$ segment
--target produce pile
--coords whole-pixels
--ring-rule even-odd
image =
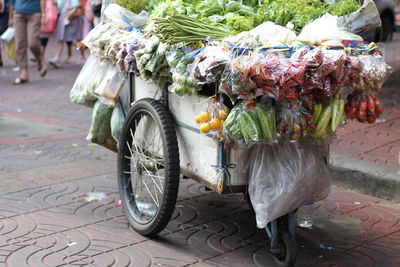
[[[148,1],[149,12],[153,10],[144,31],[132,27],[122,28],[111,19],[106,23],[96,26],[82,42],[98,60],[109,63],[98,71],[108,70],[110,64],[121,75],[132,73],[161,87],[168,83],[170,92],[182,96],[203,93],[204,88],[214,88],[214,93],[204,105],[204,111],[194,118],[201,132],[229,142],[251,144],[255,142],[275,143],[282,139],[294,142],[307,136],[321,141],[334,134],[346,121],[356,119],[360,122],[374,123],[383,112],[378,93],[391,69],[385,62],[383,47],[364,43],[361,37],[340,29],[336,24],[327,26],[334,28],[335,34],[327,37],[311,32],[303,26],[320,23],[328,23],[335,18],[325,13],[342,16],[361,8],[355,0],[344,0],[332,5],[316,0],[286,1],[282,0],[258,1],[171,0],[165,1]],[[79,78],[71,93],[71,101],[91,107],[98,98],[104,105],[115,105],[121,84],[115,83],[117,73],[110,75],[98,75],[95,83]],[[109,81],[117,88],[107,90]],[[101,91],[98,86],[105,83]],[[115,8],[114,3],[107,8]],[[304,36],[311,39],[305,41]]]

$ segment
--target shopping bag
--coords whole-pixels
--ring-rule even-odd
[[[53,0],[46,0],[46,6],[45,21],[45,25],[42,25],[41,31],[44,33],[52,34],[55,30],[57,25],[57,13],[58,13],[56,5],[55,5]]]
[[[10,42],[14,37],[15,36],[15,32],[14,28],[10,27],[1,35],[0,39],[6,41],[6,42]]]
[[[15,38],[14,38],[9,42],[4,42],[5,51],[5,55],[9,58],[14,61],[16,61]]]

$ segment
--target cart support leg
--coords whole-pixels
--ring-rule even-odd
[[[276,254],[279,253],[278,238],[278,219],[274,220],[269,224],[271,225],[269,228],[268,224],[265,228],[267,234],[271,241],[271,248],[270,250],[272,254]]]
[[[294,239],[295,237],[295,219],[294,214],[295,213],[291,212],[287,214],[288,228],[288,232]]]
[[[271,248],[270,250],[272,254],[277,254],[280,252],[279,245],[279,237],[278,220],[281,219],[286,219],[287,221],[287,225],[288,229],[287,230],[293,239],[295,239],[295,223],[294,214],[295,213],[291,212],[284,216],[285,217],[287,218],[282,218],[282,217],[275,220],[274,220],[265,227],[265,230],[267,234],[271,241]]]

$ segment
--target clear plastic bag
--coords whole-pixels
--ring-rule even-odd
[[[207,134],[211,131],[215,133],[218,137],[222,137],[222,126],[223,120],[225,120],[229,114],[229,110],[224,104],[220,102],[218,97],[214,97],[207,100],[203,105],[203,111],[195,117],[195,121],[199,124],[199,128],[200,132]]]
[[[96,72],[93,76],[93,71],[97,69],[100,65],[100,61],[93,56],[89,56],[82,68],[70,92],[70,99],[72,103],[79,104],[87,106],[92,107],[97,99],[94,93],[95,87],[89,85],[95,81],[92,80],[96,80],[97,76]]]
[[[82,42],[90,51],[92,55],[103,56],[106,48],[110,43],[111,41],[119,31],[118,27],[114,24],[110,23],[106,23],[104,24],[100,24],[98,25],[93,29],[89,32]]]
[[[135,13],[128,10],[115,3],[111,3],[105,8],[103,13],[105,21],[114,23],[123,29],[130,27],[141,29],[146,23],[149,17],[149,13],[143,10],[139,14],[135,14]]]
[[[299,142],[295,143],[284,141],[272,146],[268,145],[261,145],[253,147],[250,160],[251,164],[250,169],[249,192],[251,202],[256,214],[257,227],[263,228],[271,221],[292,211],[306,203],[316,202],[327,197],[330,187],[327,164],[324,155],[322,147],[317,145],[308,139],[303,139]]]
[[[111,118],[113,112],[113,108],[108,105],[102,104],[99,100],[94,104],[92,116],[92,121],[89,133],[87,137],[89,141],[103,146],[113,151],[117,151],[116,141],[114,139],[111,134],[111,128],[110,124]]]
[[[127,79],[127,72],[121,72],[116,68],[110,68],[102,81],[96,89],[94,93],[99,99],[103,104],[114,106],[116,105],[118,96],[125,83]]]
[[[191,74],[199,84],[208,84],[213,83],[220,79],[222,73],[226,64],[230,60],[229,53],[226,48],[217,46],[207,46],[197,55],[191,67]]]
[[[386,63],[383,56],[377,54],[373,55],[361,55],[356,58],[361,62],[362,66],[361,72],[359,74],[358,79],[355,79],[351,85],[351,88],[371,92],[378,92],[382,87],[389,74],[392,72],[392,68]]]
[[[122,132],[125,116],[122,106],[119,103],[113,110],[110,123],[111,129],[111,134],[115,141],[118,143],[120,139]]]
[[[303,109],[298,101],[287,100],[277,101],[276,109],[277,117],[277,124],[276,129],[279,136],[282,140],[288,140],[291,142],[295,142],[299,140],[307,135],[307,130],[308,126],[307,119],[305,114],[305,110]]]
[[[239,145],[243,143],[248,144],[252,144],[256,142],[265,142],[272,143],[276,141],[275,116],[275,112],[273,106],[268,102],[257,103],[253,102],[244,102],[244,103],[237,105],[233,108],[224,122],[223,127],[223,132],[227,139]]]
[[[259,68],[259,63],[256,58],[251,55],[244,55],[233,59],[230,61],[231,65],[231,70],[232,72],[230,78],[232,84],[231,88],[233,94],[238,95],[244,97],[250,95],[252,90],[256,90],[257,86],[255,82],[250,78],[255,75],[256,75]]]
[[[376,119],[380,117],[384,109],[383,105],[381,103],[381,99],[374,93],[367,92],[363,92],[359,91],[359,92],[352,93],[347,96],[347,102],[345,106],[346,118],[350,120],[356,119],[362,123],[368,122],[370,124],[376,123]]]

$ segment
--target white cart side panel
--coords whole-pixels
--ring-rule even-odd
[[[151,98],[158,99],[160,98],[162,93],[160,89],[153,83],[147,82],[140,78],[135,76],[134,84],[133,85],[134,87],[132,91],[134,95],[134,99],[132,100],[136,101],[145,98]]]
[[[228,163],[233,165],[235,166],[234,168],[230,168],[229,171],[231,175],[231,179],[230,183],[233,185],[246,185],[248,184],[249,176],[250,160],[249,162],[250,154],[250,149],[234,149],[230,148],[228,154],[227,159]]]
[[[180,158],[180,165],[182,169],[193,173],[202,179],[212,184],[216,183],[213,179],[216,179],[217,172],[216,168],[211,167],[218,165],[218,144],[210,137],[195,131],[199,127],[194,120],[195,116],[203,111],[203,106],[200,104],[194,104],[200,102],[205,99],[205,97],[195,96],[187,96],[181,97],[174,94],[169,94],[169,108],[177,123],[177,126],[176,130],[178,139]]]

